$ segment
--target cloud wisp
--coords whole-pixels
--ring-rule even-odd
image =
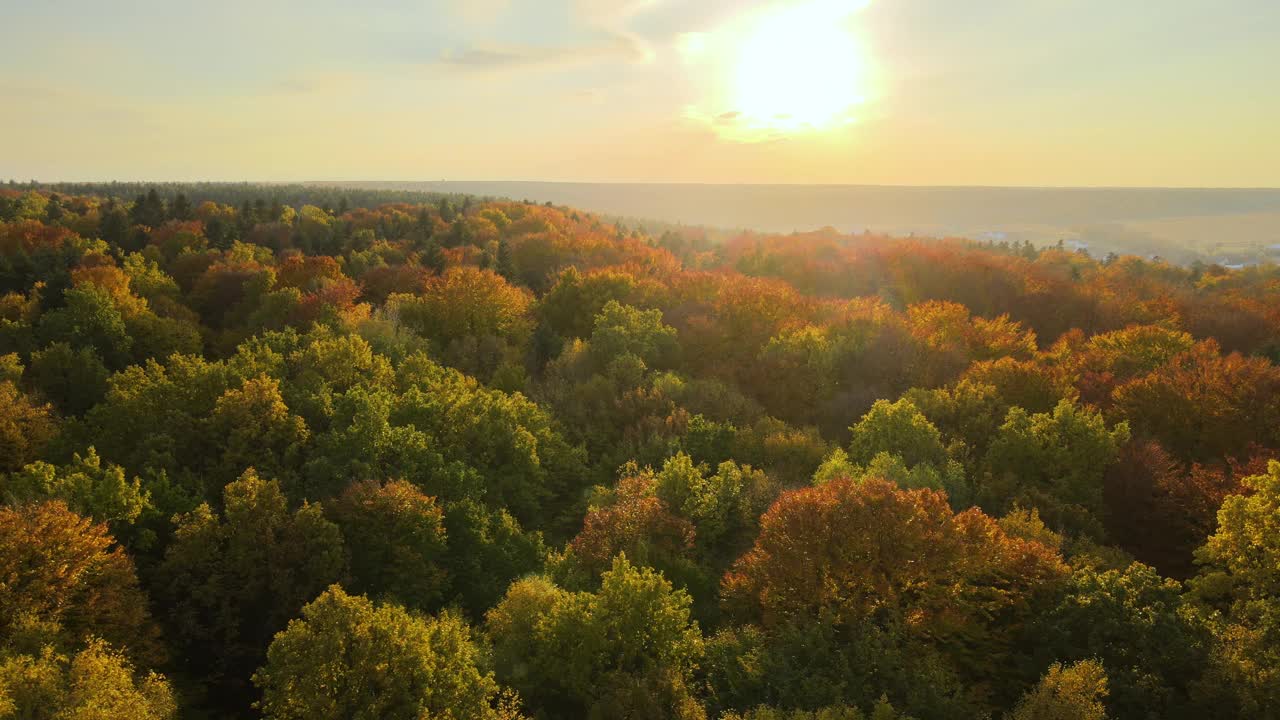
[[[464,69],[486,71],[560,68],[601,62],[616,61],[640,64],[651,62],[655,56],[654,48],[646,38],[629,28],[631,21],[638,15],[660,4],[661,0],[572,0],[568,15],[567,35],[584,37],[578,42],[542,45],[478,41],[446,49],[437,56],[439,64]],[[506,3],[506,13],[522,9],[511,3]]]
[[[505,70],[559,68],[610,60],[635,61],[644,60],[630,43],[618,41],[589,45],[567,46],[545,46],[502,44],[477,44],[455,49],[447,49],[438,56],[438,63],[458,68],[476,70]]]

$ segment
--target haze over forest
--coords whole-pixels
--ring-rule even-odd
[[[1111,252],[1159,256],[1181,262],[1253,263],[1280,256],[1280,189],[1059,188],[913,187],[825,185],[748,185],[518,182],[486,181],[383,182],[336,182],[349,187],[411,189],[553,202],[604,214],[667,223],[774,232],[807,231],[829,226],[841,231],[1031,242],[1040,245],[1064,241],[1102,257]]]

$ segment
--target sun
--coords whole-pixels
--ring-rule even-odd
[[[742,123],[750,127],[791,133],[824,129],[852,122],[851,109],[865,101],[865,69],[861,49],[856,39],[846,26],[848,17],[865,3],[831,0],[817,0],[799,4],[792,3],[762,14],[747,28],[737,49],[733,81],[733,98]]]

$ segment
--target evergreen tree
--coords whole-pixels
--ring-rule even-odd
[[[517,273],[510,247],[506,238],[501,238],[498,243],[495,271],[509,281],[513,283],[517,281]]]
[[[106,243],[123,247],[126,243],[129,235],[130,225],[129,215],[117,203],[113,197],[108,202],[100,217],[99,226],[99,235]]]
[[[45,212],[45,220],[50,223],[55,223],[62,219],[65,214],[65,210],[59,195],[55,193],[50,195]]]
[[[170,214],[173,219],[181,221],[191,220],[193,214],[193,209],[189,200],[185,193],[179,192],[173,200]]]

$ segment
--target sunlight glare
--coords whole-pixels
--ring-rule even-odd
[[[737,112],[741,114],[742,121],[752,127],[790,133],[824,129],[850,122],[849,110],[864,101],[864,64],[858,43],[846,26],[848,17],[867,3],[847,0],[812,0],[801,4],[789,4],[761,15],[745,34],[738,48],[733,89]]]

